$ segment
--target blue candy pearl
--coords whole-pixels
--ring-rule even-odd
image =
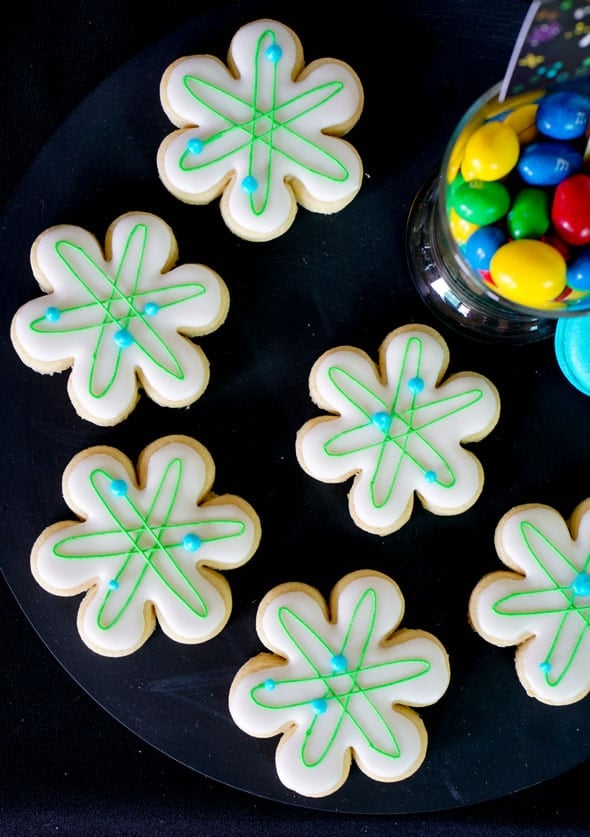
[[[387,412],[380,411],[375,413],[372,417],[371,421],[381,432],[386,433],[389,429],[391,422],[391,418]]]
[[[542,661],[539,666],[540,670],[544,673],[548,673],[551,669],[551,664],[547,661]]]
[[[193,552],[197,551],[200,547],[202,543],[201,538],[197,535],[193,533],[189,533],[183,537],[183,546],[185,550],[189,552]]]
[[[268,678],[264,683],[264,688],[269,691],[275,690],[274,689],[276,684],[274,680],[272,678]]]
[[[51,322],[55,322],[59,320],[60,316],[60,312],[58,308],[51,306],[46,309],[45,316],[46,319]]]
[[[241,185],[244,192],[248,194],[252,194],[258,187],[258,182],[253,176],[249,175],[244,178]]]
[[[424,477],[427,483],[433,483],[437,481],[437,476],[435,471],[430,470],[425,472]]]
[[[122,480],[113,480],[110,486],[111,493],[115,496],[126,496],[128,488],[126,482]]]
[[[311,701],[311,705],[313,710],[315,714],[324,714],[327,710],[327,701],[322,698],[318,698]]]
[[[144,308],[144,313],[148,316],[152,317],[156,315],[159,311],[159,307],[156,303],[152,302],[148,302]]]
[[[278,62],[282,56],[282,51],[281,47],[277,44],[273,44],[266,49],[265,54],[266,59],[272,63]]]
[[[190,138],[187,144],[187,148],[190,153],[198,155],[202,152],[204,144],[202,140],[198,138]]]
[[[590,596],[590,575],[583,572],[578,574],[574,580],[572,587],[575,594],[579,596]]]
[[[129,331],[125,329],[121,329],[115,333],[114,338],[115,343],[121,348],[126,348],[130,346],[133,342],[133,338]]]
[[[422,378],[418,377],[412,377],[408,382],[408,389],[414,394],[418,394],[423,390],[424,386],[424,382]]]
[[[112,591],[117,590],[119,587],[119,582],[115,579],[113,579],[108,582],[108,589]]]
[[[345,671],[347,667],[347,658],[343,655],[339,654],[333,656],[330,662],[332,670],[337,673],[341,673]]]

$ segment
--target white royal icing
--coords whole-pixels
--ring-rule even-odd
[[[194,401],[208,385],[209,364],[202,350],[188,337],[213,331],[226,317],[229,294],[219,275],[201,264],[188,264],[168,269],[177,251],[175,239],[168,225],[152,213],[127,213],[113,222],[107,235],[108,260],[93,235],[78,226],[56,225],[38,236],[31,253],[34,272],[46,294],[25,304],[15,314],[12,327],[13,343],[24,362],[41,372],[72,367],[68,385],[71,399],[82,416],[98,424],[113,424],[125,417],[138,400],[138,380],[152,400],[167,406],[183,406]]]
[[[576,530],[573,535],[564,518],[554,509],[541,505],[516,507],[498,525],[496,540],[499,556],[509,568],[509,572],[491,573],[477,585],[470,599],[470,616],[475,629],[491,643],[502,646],[516,645],[516,668],[520,679],[528,693],[547,704],[569,704],[586,696],[590,691],[590,500],[576,509]]]
[[[439,383],[446,369],[448,353],[440,335],[425,326],[416,325],[397,329],[389,335],[380,349],[380,368],[363,352],[347,347],[327,351],[314,364],[310,378],[311,397],[320,407],[336,415],[311,420],[302,427],[297,437],[297,455],[302,468],[313,477],[324,482],[339,482],[354,477],[349,499],[351,513],[360,528],[384,535],[399,529],[411,516],[414,491],[426,507],[440,515],[462,512],[476,501],[482,489],[483,470],[476,457],[462,447],[462,442],[481,439],[497,422],[499,403],[497,390],[485,377],[472,373],[455,374],[443,383]]]
[[[279,658],[261,654],[239,670],[230,689],[229,708],[236,725],[254,737],[282,736],[276,751],[276,769],[282,784],[304,796],[325,796],[335,791],[347,778],[352,754],[362,771],[377,781],[399,781],[417,770],[426,755],[427,737],[421,717],[407,706],[424,706],[437,702],[447,689],[450,677],[447,654],[438,640],[425,632],[403,630],[403,637],[393,634],[403,616],[404,600],[395,582],[382,574],[366,572],[347,575],[336,587],[331,599],[331,620],[316,591],[303,585],[284,585],[268,593],[259,608],[258,629],[262,640]]]
[[[122,463],[119,452],[106,448],[89,449],[73,459],[64,475],[64,495],[83,521],[49,527],[39,538],[32,552],[32,570],[39,584],[54,594],[71,595],[88,591],[79,609],[78,627],[85,644],[100,654],[119,656],[133,651],[149,637],[157,618],[165,634],[182,643],[199,643],[220,632],[228,619],[232,598],[225,578],[210,568],[225,570],[239,566],[249,559],[259,543],[258,517],[250,506],[239,498],[227,495],[207,502],[213,464],[206,449],[186,437],[169,437],[147,448],[142,455],[140,473],[146,468],[145,484],[137,485],[131,463]]]
[[[174,62],[166,71],[161,82],[161,103],[168,117],[180,130],[168,135],[158,151],[158,165],[162,181],[173,194],[189,203],[207,203],[224,191],[221,208],[226,224],[243,238],[270,239],[282,233],[292,222],[297,200],[306,208],[327,213],[336,211],[351,201],[362,186],[362,164],[353,146],[338,137],[356,122],[363,105],[363,91],[357,75],[345,63],[329,59],[308,65],[304,74],[300,41],[289,28],[273,20],[258,20],[241,27],[231,40],[229,70],[216,58],[204,55],[185,57]]]

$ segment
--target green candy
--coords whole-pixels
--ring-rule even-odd
[[[467,182],[459,170],[453,181],[449,183],[447,187],[448,191],[448,200],[452,204],[455,198],[455,194],[460,187],[467,183]]]
[[[507,216],[507,225],[510,236],[514,239],[520,239],[524,238],[539,239],[546,233],[550,225],[549,204],[548,195],[542,189],[534,188],[527,188],[522,190],[515,196],[513,204]]]
[[[461,218],[471,223],[482,226],[495,223],[508,213],[510,205],[510,193],[503,183],[496,181],[471,180],[459,185],[453,191],[451,198],[454,209]]]

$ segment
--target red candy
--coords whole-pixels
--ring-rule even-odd
[[[590,175],[580,173],[571,176],[559,184],[554,193],[551,211],[551,218],[555,228],[563,239],[571,245],[582,246],[590,243]]]

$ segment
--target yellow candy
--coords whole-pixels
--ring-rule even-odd
[[[485,103],[472,118],[468,120],[459,133],[450,152],[446,176],[449,183],[453,181],[461,168],[466,144],[473,131],[473,124],[477,118],[481,124],[488,120],[497,117],[510,124],[510,119],[503,117],[508,107],[512,112],[519,111],[519,127],[511,125],[519,136],[522,145],[531,141],[527,133],[525,140],[519,133],[520,122],[528,120],[533,111],[536,113],[537,103],[545,94],[545,90],[536,90],[514,96],[500,103],[496,98]]]
[[[466,142],[466,135],[464,131],[454,143],[449,159],[446,175],[448,183],[451,183],[455,178],[460,170]]]
[[[449,224],[453,237],[457,242],[460,245],[464,244],[473,232],[479,229],[479,225],[470,222],[460,217],[452,207],[449,213]]]
[[[472,135],[467,142],[461,168],[461,172],[465,180],[476,180],[492,181],[501,179],[513,169],[518,161],[520,153],[520,143],[514,128],[504,122],[492,121],[481,125]]]
[[[546,90],[542,89],[519,94],[508,98],[501,102],[496,99],[491,101],[485,109],[486,120],[502,114],[509,108],[513,110],[535,102],[537,103],[546,95]]]
[[[554,247],[541,241],[529,239],[517,239],[501,246],[491,259],[489,270],[497,292],[511,301],[531,307],[545,307],[563,292],[566,286],[566,278],[567,266],[564,258]]]
[[[536,123],[536,116],[538,108],[538,104],[529,104],[518,108],[510,113],[504,121],[504,125],[508,125],[514,129],[518,137],[521,146],[528,144],[535,140],[540,135]]]

